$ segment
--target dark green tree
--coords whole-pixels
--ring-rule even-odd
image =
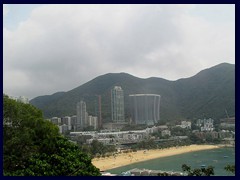
[[[214,175],[214,167],[210,166],[209,166],[206,168],[199,168],[191,169],[191,167],[185,164],[182,165],[182,170],[187,173],[188,176],[209,176]]]
[[[224,167],[225,170],[230,172],[234,174],[235,174],[235,165],[228,165]]]
[[[100,142],[97,140],[93,140],[91,144],[90,145],[90,150],[92,155],[96,156],[97,154],[104,155],[107,153],[115,152],[116,150],[116,149],[115,145],[105,145],[101,142]]]
[[[28,104],[24,104],[8,98],[5,94],[3,97],[3,150],[3,167],[4,175],[9,176],[61,176],[79,175],[94,176],[100,175],[99,169],[92,165],[90,157],[81,151],[80,151],[78,146],[70,142],[60,134],[58,128],[50,122],[43,119],[41,111],[34,107]]]

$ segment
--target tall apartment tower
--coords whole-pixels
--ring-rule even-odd
[[[87,126],[88,115],[86,109],[86,103],[83,101],[81,101],[77,103],[77,116],[76,127],[76,131],[80,131],[82,129]]]
[[[130,103],[132,118],[134,123],[136,124],[140,124],[153,125],[160,121],[160,97],[162,96],[155,94],[132,94],[134,95],[129,95],[130,99]]]
[[[120,123],[125,121],[124,114],[124,96],[122,88],[119,86],[114,86],[111,91],[111,107],[112,117],[112,121],[115,123]]]
[[[102,115],[101,104],[101,95],[96,95],[95,102],[95,116],[97,116],[98,122],[97,121],[98,127],[96,128],[101,129],[102,127],[102,117],[101,113]]]

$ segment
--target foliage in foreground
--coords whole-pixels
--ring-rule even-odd
[[[3,168],[5,176],[69,176],[81,175],[84,176],[96,176],[101,175],[98,169],[92,165],[90,156],[80,151],[78,146],[70,142],[65,138],[60,135],[57,127],[51,123],[43,119],[41,111],[30,105],[21,103],[11,99],[4,95],[3,110],[3,148],[4,166]]]
[[[185,164],[182,165],[182,170],[188,174],[188,176],[209,176],[214,175],[214,168],[213,166],[209,166],[206,168],[201,168],[191,169],[191,167]]]
[[[224,167],[225,170],[230,172],[234,174],[235,174],[235,165],[226,165],[228,166]]]

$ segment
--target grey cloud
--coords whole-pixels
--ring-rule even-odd
[[[47,5],[34,9],[27,21],[21,23],[15,31],[11,32],[5,29],[4,34],[4,72],[20,71],[26,75],[19,77],[12,73],[15,83],[28,80],[26,84],[15,92],[15,94],[22,95],[25,89],[25,95],[31,98],[40,95],[53,93],[57,91],[69,90],[97,76],[110,72],[126,72],[141,77],[145,77],[156,76],[168,79],[176,79],[192,75],[200,70],[195,67],[204,68],[212,64],[217,63],[217,61],[210,63],[209,57],[214,59],[215,55],[208,50],[209,44],[202,47],[207,41],[204,37],[210,37],[213,26],[209,26],[206,22],[190,16],[187,12],[188,7],[180,7],[176,5],[76,5]],[[13,88],[4,73],[4,89],[10,92],[14,92]],[[218,36],[225,35],[233,30],[225,27],[225,31],[219,32]],[[225,53],[221,52],[224,57],[228,57],[232,52],[232,47]],[[224,42],[232,43],[234,36],[229,39],[223,39]],[[203,63],[201,58],[205,58],[207,62]],[[198,37],[196,33],[200,33],[203,37]],[[224,44],[217,49],[224,49]],[[199,27],[204,27],[205,29],[199,31]],[[212,43],[217,42],[214,37]]]

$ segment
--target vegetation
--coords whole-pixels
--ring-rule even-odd
[[[224,63],[205,70],[192,77],[175,81],[170,81],[159,78],[154,78],[142,79],[124,73],[116,74],[107,74],[96,78],[70,91],[63,93],[57,93],[51,96],[47,96],[37,97],[29,102],[44,111],[44,117],[50,118],[54,116],[62,117],[68,115],[72,115],[76,114],[76,104],[79,99],[84,99],[87,104],[87,110],[89,114],[96,115],[96,94],[102,96],[102,116],[104,122],[110,121],[111,114],[110,89],[115,85],[119,85],[123,87],[125,98],[125,112],[126,117],[130,117],[130,104],[128,96],[129,94],[142,93],[153,93],[161,95],[161,121],[169,122],[178,119],[195,119],[207,117],[211,117],[215,120],[226,117],[225,110],[227,108],[229,116],[235,116],[235,65],[233,65]]]
[[[209,166],[206,168],[199,168],[191,169],[191,167],[185,164],[183,164],[182,167],[183,172],[185,172],[189,175],[187,176],[209,176],[214,175],[214,168],[213,166]]]
[[[227,172],[228,171],[232,173],[235,174],[235,165],[228,165],[224,168]]]
[[[98,155],[104,155],[108,153],[112,153],[116,152],[116,147],[113,145],[105,145],[102,143],[96,140],[93,140],[92,144],[91,142],[90,150],[91,154],[95,156]]]
[[[3,97],[3,172],[5,176],[69,176],[73,175],[84,176],[96,176],[101,175],[98,169],[92,165],[90,156],[80,151],[78,146],[70,142],[60,134],[58,128],[50,122],[43,119],[41,111],[31,105],[18,102],[10,99],[5,95]]]

